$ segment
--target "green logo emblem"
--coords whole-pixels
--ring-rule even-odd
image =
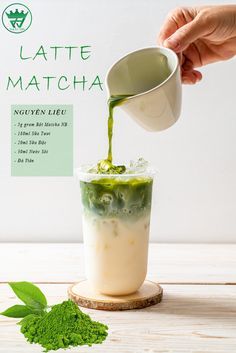
[[[2,22],[5,28],[9,31],[13,33],[21,33],[27,30],[30,26],[32,22],[32,14],[28,7],[20,3],[14,3],[5,8],[5,9],[2,14]]]

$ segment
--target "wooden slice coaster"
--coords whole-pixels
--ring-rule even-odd
[[[156,283],[149,281],[145,281],[139,290],[133,294],[121,296],[111,296],[102,294],[94,291],[90,286],[87,280],[83,280],[78,283],[74,284],[68,288],[68,295],[70,299],[71,299],[80,306],[88,308],[100,310],[115,311],[125,310],[138,309],[144,308],[161,302],[163,293],[162,287]]]

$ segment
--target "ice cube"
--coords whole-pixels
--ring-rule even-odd
[[[148,163],[145,159],[141,158],[140,158],[136,161],[131,160],[130,162],[130,166],[128,168],[128,173],[132,173],[136,174],[145,172],[146,171],[148,167]]]

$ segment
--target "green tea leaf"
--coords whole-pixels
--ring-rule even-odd
[[[32,310],[26,306],[24,305],[15,305],[5,310],[4,312],[0,313],[2,315],[7,317],[18,318],[23,318],[30,314],[32,314]]]
[[[39,288],[33,284],[29,282],[11,282],[9,284],[14,292],[20,300],[22,300],[27,306],[35,311],[40,311],[45,308],[46,308],[47,304],[47,302],[46,298]]]

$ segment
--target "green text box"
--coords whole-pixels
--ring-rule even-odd
[[[11,176],[73,176],[73,105],[11,105]]]

